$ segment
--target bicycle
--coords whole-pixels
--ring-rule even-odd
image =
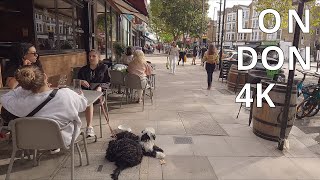
[[[319,112],[320,108],[320,75],[316,73],[312,73],[298,70],[297,71],[301,72],[304,76],[302,80],[297,84],[298,88],[298,92],[297,96],[299,97],[299,96],[303,95],[304,100],[297,106],[297,111],[296,116],[299,120],[305,117],[311,117],[315,115]],[[314,76],[319,78],[318,83],[319,84],[314,84],[304,85],[304,82],[306,75]]]

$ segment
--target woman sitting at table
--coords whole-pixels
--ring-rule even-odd
[[[10,58],[9,64],[6,67],[4,74],[5,85],[12,89],[16,88],[18,84],[17,80],[15,79],[14,74],[18,68],[19,68],[25,65],[34,65],[42,69],[42,66],[39,60],[39,56],[36,52],[36,48],[32,44],[28,43],[21,43],[15,46],[14,46],[12,54]]]
[[[53,90],[48,86],[47,77],[45,73],[42,70],[35,66],[24,66],[16,71],[15,78],[19,84],[19,87],[1,96],[0,101],[3,107],[10,116],[25,117],[47,99],[49,95]],[[41,109],[33,116],[36,117],[40,117],[49,118],[55,120],[62,127],[66,126],[72,121],[76,120],[77,124],[78,132],[77,137],[80,133],[81,121],[78,115],[79,112],[83,112],[87,106],[87,99],[82,95],[80,95],[70,89],[66,88],[63,88],[58,90],[55,96]],[[62,132],[63,139],[66,145],[71,144],[72,134],[74,130],[74,126],[75,125],[71,124],[66,128]],[[6,124],[13,119],[4,119]]]
[[[141,79],[143,81],[147,81],[147,76],[152,74],[152,67],[146,62],[145,57],[143,51],[139,50],[136,50],[133,54],[133,61],[130,63],[129,63],[127,71],[132,74],[138,75]],[[138,99],[137,103],[138,103],[142,102],[142,96],[143,90],[138,90]]]
[[[122,57],[122,60],[123,64],[128,65],[132,60],[133,56],[133,52],[131,47],[127,47],[126,52]]]
[[[108,69],[108,66],[102,63],[100,59],[100,53],[96,50],[92,49],[89,53],[89,64],[81,68],[78,73],[78,79],[79,79],[83,80],[81,84],[83,89],[91,90],[102,91],[102,87],[100,85],[101,83],[105,83],[110,82],[110,77]],[[85,112],[87,124],[86,132],[88,137],[92,137],[96,135],[95,134],[92,126],[93,114],[93,104],[88,107],[87,108]]]

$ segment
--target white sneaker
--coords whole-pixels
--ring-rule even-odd
[[[86,130],[87,137],[94,137],[95,135],[93,127],[87,127]]]
[[[50,151],[50,154],[55,154],[60,152],[60,148],[56,149],[54,149]]]

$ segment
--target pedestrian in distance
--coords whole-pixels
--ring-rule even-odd
[[[184,67],[184,58],[186,54],[186,49],[185,48],[181,48],[179,52],[179,55],[178,66],[181,60],[182,60],[182,64]]]
[[[176,42],[172,42],[171,46],[168,53],[169,61],[169,68],[172,74],[175,74],[176,66],[176,62],[178,58],[179,54],[179,48],[177,48]]]
[[[198,48],[196,45],[193,47],[193,54],[192,65],[196,65],[195,61],[197,56]]]
[[[218,64],[219,58],[217,49],[215,48],[213,44],[210,44],[209,47],[208,51],[205,52],[204,55],[205,68],[207,72],[207,81],[208,85],[207,90],[210,90],[212,85],[212,79],[213,73],[215,69],[217,64]]]

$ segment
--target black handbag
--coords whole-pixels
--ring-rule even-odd
[[[54,97],[55,97],[56,93],[57,93],[58,89],[54,89],[49,95],[45,101],[43,102],[31,112],[25,117],[30,117],[37,113],[39,111]],[[6,126],[8,125],[10,121],[20,117],[14,115],[8,111],[3,107],[1,109],[1,113],[0,115],[4,122],[4,124],[2,125]]]

